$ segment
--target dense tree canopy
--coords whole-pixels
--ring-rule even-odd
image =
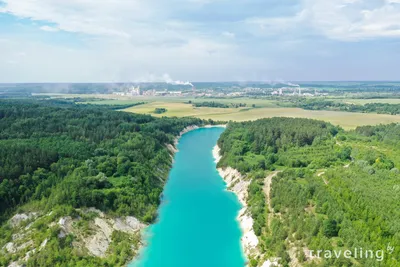
[[[231,123],[221,137],[219,141],[223,156],[221,164],[229,165],[245,172],[252,170],[265,169],[274,169],[276,165],[286,166],[306,166],[312,161],[316,160],[335,161],[336,157],[332,159],[328,154],[325,158],[310,158],[311,154],[310,147],[314,146],[317,150],[313,152],[320,153],[319,150],[329,149],[331,137],[337,134],[339,129],[330,124],[325,122],[305,119],[278,118],[264,119],[253,122]],[[290,150],[290,154],[286,151]]]
[[[400,253],[400,188],[400,177],[398,168],[400,164],[400,129],[398,124],[360,127],[353,131],[346,132],[325,122],[304,119],[275,118],[242,123],[230,123],[218,142],[223,155],[219,165],[235,167],[251,179],[248,202],[250,211],[254,220],[253,228],[261,241],[260,248],[267,256],[280,257],[280,263],[287,267],[293,256],[288,253],[293,247],[301,251],[305,248],[313,250],[341,250],[361,248],[387,253],[381,262],[373,258],[359,258],[347,259],[342,257],[302,262],[306,266],[398,266]],[[272,210],[268,209],[263,191],[265,177],[269,174],[268,170],[280,171],[272,180],[271,199]],[[302,252],[296,254],[299,261],[305,261],[309,255]],[[388,244],[394,247],[394,251],[391,255],[386,251]],[[252,259],[252,263],[255,267],[262,260]]]
[[[104,210],[110,210],[118,213],[135,215],[148,221],[153,219],[163,185],[171,160],[165,144],[172,144],[175,137],[185,126],[204,123],[198,119],[179,119],[169,118],[157,119],[150,116],[111,111],[100,107],[56,107],[52,105],[32,104],[2,101],[0,109],[0,214],[4,215],[14,207],[31,199],[39,200],[46,198],[47,208],[63,203],[68,203],[75,207],[94,206]]]
[[[172,160],[171,153],[167,148],[167,144],[173,144],[176,136],[187,126],[214,122],[191,118],[164,118],[160,119],[147,115],[140,115],[114,111],[108,106],[77,105],[63,101],[11,101],[2,100],[0,104],[0,224],[0,248],[12,240],[12,231],[5,222],[17,209],[32,209],[44,214],[60,209],[64,212],[53,212],[51,218],[57,221],[57,216],[66,216],[70,213],[76,215],[76,210],[88,207],[94,207],[114,216],[134,216],[145,222],[152,222],[155,218],[161,194]],[[46,235],[49,240],[49,246],[29,260],[28,266],[87,266],[123,266],[132,256],[132,237],[116,233],[115,239],[122,241],[110,248],[117,251],[111,258],[99,259],[86,255],[71,247],[74,236],[58,239],[56,230],[50,229],[45,225],[39,225],[37,235],[41,243]],[[0,265],[9,263],[11,258],[2,256],[0,251]],[[79,216],[85,223],[85,217]]]

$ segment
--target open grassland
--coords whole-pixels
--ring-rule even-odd
[[[245,103],[250,108],[253,104],[257,107],[279,107],[279,101],[275,100],[249,98],[245,97],[241,98],[205,98],[183,97],[163,97],[159,96],[155,97],[149,96],[138,96],[136,97],[120,96],[109,94],[44,94],[33,94],[39,96],[47,96],[53,98],[65,99],[80,98],[84,100],[87,99],[87,101],[81,103],[88,104],[117,105],[134,104],[139,102],[154,103],[152,102],[181,103],[186,103],[190,101],[194,103],[201,102],[212,102],[212,101],[225,104],[234,104]]]
[[[272,108],[268,107],[258,108],[210,108],[206,107],[196,108],[189,104],[168,102],[153,102],[148,104],[132,107],[125,110],[129,112],[149,114],[160,117],[165,116],[174,116],[181,117],[192,116],[204,119],[209,119],[225,121],[243,121],[254,120],[262,118],[277,117],[286,117],[309,118],[327,121],[340,126],[346,129],[352,129],[358,126],[383,124],[394,122],[400,122],[400,116],[381,114],[356,113],[332,111],[319,111],[305,110],[298,108]],[[168,112],[161,114],[154,114],[155,108],[166,108]]]
[[[153,102],[147,104],[129,108],[124,110],[125,111],[137,113],[150,114],[160,117],[165,116],[170,116],[185,117],[187,116],[200,117],[204,118],[208,116],[211,118],[214,116],[221,116],[229,114],[233,114],[237,113],[246,109],[247,108],[218,108],[200,107],[198,108],[194,107],[190,104],[181,103],[165,102]],[[154,114],[154,110],[157,108],[163,108],[167,109],[167,112],[160,114]]]
[[[89,100],[83,103],[110,105],[123,105],[134,104],[140,102],[145,102],[146,104],[126,109],[123,111],[146,114],[151,114],[158,117],[167,116],[187,117],[190,116],[206,119],[229,121],[240,121],[255,120],[260,118],[277,117],[291,117],[308,118],[324,120],[340,126],[346,129],[352,129],[358,126],[367,125],[385,124],[393,122],[400,122],[400,116],[382,114],[362,113],[355,113],[332,111],[319,111],[305,110],[298,108],[286,108],[278,106],[285,104],[275,100],[244,98],[202,98],[180,97],[145,97],[147,96],[133,97],[119,96],[108,94],[46,94],[53,98],[86,98]],[[189,104],[185,104],[189,101],[195,102],[214,101],[220,103],[231,104],[246,103],[248,107],[242,108],[212,108],[204,107],[196,108]],[[343,98],[335,100],[342,102],[358,104],[375,103],[388,103],[393,104],[400,103],[400,99],[359,99]],[[155,108],[166,108],[167,112],[160,114],[154,114]],[[257,108],[251,108],[254,103]]]
[[[153,102],[166,102],[185,103],[189,101],[196,102],[212,101],[227,104],[231,104],[246,103],[249,108],[253,103],[258,107],[277,107],[285,105],[277,100],[246,98],[204,98],[182,97],[162,97],[142,96],[134,97],[120,96],[109,94],[33,94],[35,95],[48,96],[52,98],[77,98],[88,99],[88,101],[83,103],[112,105],[131,104],[139,102],[144,102],[148,103]],[[329,96],[324,98],[326,99],[344,103],[363,105],[370,103],[400,104],[400,98],[382,98],[368,99],[338,98],[333,96]]]
[[[180,97],[144,97],[132,97],[128,99],[105,99],[83,102],[90,104],[105,104],[110,105],[131,104],[139,102],[154,103],[182,103],[180,104],[188,103],[190,100],[192,103],[209,102],[216,102],[226,104],[236,104],[243,103],[247,105],[247,107],[251,107],[252,105],[256,105],[256,107],[278,107],[278,101],[274,100],[261,99],[241,98],[198,98],[186,97],[188,98]]]

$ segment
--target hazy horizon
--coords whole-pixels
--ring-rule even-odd
[[[290,83],[345,83],[343,82],[352,83],[400,83],[400,80],[293,80],[278,82],[280,81],[259,81],[253,80],[243,81],[228,80],[224,81],[192,81],[190,82],[196,84],[205,83],[233,83],[244,84],[248,83],[271,84],[271,85],[278,84],[282,84],[284,85],[289,82]],[[157,82],[141,82],[129,81],[103,82],[93,81],[75,82],[71,81],[71,82],[66,81],[56,82],[49,82],[43,81],[45,82],[0,82],[0,85],[21,84],[21,85],[26,84],[169,84],[166,82],[161,81]],[[180,85],[182,86],[191,86],[189,85]],[[174,85],[178,85],[180,84],[172,84]]]

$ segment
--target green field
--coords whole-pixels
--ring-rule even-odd
[[[352,129],[358,126],[367,125],[376,125],[382,123],[400,122],[400,116],[382,114],[360,113],[356,113],[332,111],[319,111],[305,110],[298,108],[284,108],[274,107],[252,108],[210,108],[206,107],[196,108],[189,104],[170,102],[154,102],[126,109],[125,111],[137,113],[150,114],[160,117],[165,116],[174,116],[181,117],[192,116],[204,119],[209,119],[227,121],[243,121],[254,120],[262,118],[277,117],[287,117],[308,118],[322,120],[330,122],[335,125],[339,125],[346,129]],[[155,108],[166,108],[168,112],[161,114],[153,114]]]
[[[335,125],[339,125],[346,129],[352,129],[358,126],[384,124],[395,122],[400,123],[400,116],[394,115],[366,113],[355,113],[335,111],[322,111],[304,110],[299,108],[281,107],[286,104],[276,100],[244,98],[214,98],[170,97],[126,97],[124,96],[87,94],[87,95],[69,94],[59,95],[48,95],[54,98],[88,98],[87,104],[120,105],[134,104],[140,102],[145,102],[146,104],[125,109],[124,111],[145,114],[150,114],[158,117],[167,116],[187,117],[191,116],[200,118],[227,121],[241,121],[254,120],[262,118],[277,117],[290,117],[307,118],[323,120],[330,122]],[[202,107],[196,108],[189,104],[185,104],[189,101],[196,102],[212,101],[229,104],[232,103],[246,103],[248,107],[242,108],[216,108]],[[354,99],[346,98],[336,100],[342,102],[358,104],[375,103],[389,103],[391,104],[400,103],[400,99]],[[167,112],[160,114],[154,114],[155,108],[166,108]],[[251,108],[254,103],[257,108]],[[92,100],[95,98],[99,100]]]
[[[88,101],[81,103],[88,104],[117,105],[133,104],[135,103],[142,102],[151,103],[155,102],[178,103],[186,103],[190,101],[195,102],[203,102],[207,101],[210,102],[212,101],[220,103],[229,104],[234,104],[245,103],[250,108],[254,103],[258,107],[279,107],[279,101],[266,99],[240,98],[204,98],[182,97],[159,97],[143,96],[135,97],[119,96],[108,94],[33,94],[39,96],[47,96],[51,98],[62,99],[68,99],[75,98],[88,99]]]
[[[154,103],[183,103],[181,104],[187,103],[190,101],[194,103],[199,102],[216,102],[226,104],[234,104],[245,103],[250,108],[253,104],[257,107],[269,107],[271,108],[275,107],[279,107],[278,101],[265,99],[238,98],[200,98],[166,97],[136,97],[129,99],[104,99],[96,101],[89,101],[83,103],[92,104],[120,105],[123,104],[131,104],[139,102]]]

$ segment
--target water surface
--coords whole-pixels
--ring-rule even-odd
[[[226,186],[216,169],[216,164],[212,155],[212,150],[224,128],[203,128],[192,131],[183,135],[178,144],[179,151],[175,156],[175,160],[167,183],[164,189],[163,201],[159,211],[159,221],[147,229],[145,241],[147,245],[141,252],[138,260],[130,264],[130,267],[243,267],[245,262],[240,244],[241,231],[236,218],[241,205],[234,194],[225,190]]]

